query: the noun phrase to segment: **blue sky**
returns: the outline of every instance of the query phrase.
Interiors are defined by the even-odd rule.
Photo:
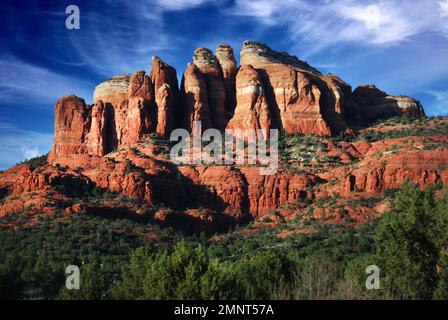
[[[62,95],[77,94],[90,103],[95,85],[115,74],[132,73],[137,70],[150,71],[151,56],[156,55],[175,67],[180,77],[197,46],[213,48],[222,43],[233,45],[237,58],[243,40],[256,40],[267,43],[274,49],[291,53],[308,62],[323,72],[337,74],[354,87],[364,83],[373,83],[391,94],[411,95],[421,100],[429,115],[448,115],[448,0],[398,0],[394,1],[314,0],[284,0],[280,1],[256,0],[78,0],[48,0],[44,1],[1,0],[0,8],[0,169],[4,169],[24,159],[48,152],[52,143],[54,119],[53,106]],[[67,30],[65,26],[66,17],[65,8],[72,3],[80,8],[80,30]]]

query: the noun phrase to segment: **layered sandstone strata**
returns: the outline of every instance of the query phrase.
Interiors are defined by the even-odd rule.
[[[182,102],[184,111],[184,123],[183,127],[192,132],[194,121],[200,121],[204,130],[209,128],[212,126],[210,118],[210,112],[208,102],[207,86],[204,77],[196,65],[189,63],[182,78],[181,91]]]
[[[94,104],[101,101],[105,104],[107,111],[110,115],[110,128],[108,133],[111,146],[112,149],[118,148],[126,145],[127,127],[126,121],[127,117],[127,111],[129,103],[128,96],[131,75],[125,74],[127,75],[122,75],[114,76],[110,79],[98,85],[95,89],[93,96]]]
[[[91,121],[89,132],[86,137],[86,143],[89,150],[92,155],[101,156],[107,153],[108,146],[107,135],[107,127],[110,120],[107,114],[107,110],[103,102],[100,100],[93,105],[91,111],[90,117]]]
[[[188,64],[183,76],[179,92],[176,70],[156,56],[152,58],[151,72],[149,76],[143,71],[113,77],[97,86],[93,95],[94,104],[88,107],[82,99],[73,96],[61,98],[56,107],[55,132],[54,146],[49,158],[53,163],[59,158],[77,154],[101,156],[115,149],[131,146],[155,131],[163,138],[168,138],[173,129],[183,127],[191,132],[194,121],[201,121],[202,131],[209,128],[226,129],[263,129],[278,128],[289,134],[310,134],[332,136],[344,131],[352,132],[347,120],[355,127],[379,118],[406,115],[418,118],[424,116],[423,106],[417,100],[402,96],[397,97],[391,96],[373,86],[362,86],[352,92],[351,86],[335,75],[325,75],[296,57],[277,52],[258,42],[245,42],[241,52],[241,66],[238,70],[232,48],[226,44],[218,46],[215,56],[209,49],[199,48],[195,50],[192,64]]]
[[[285,53],[279,53],[260,43],[246,41],[241,51],[241,66],[251,65],[262,74],[267,95],[270,99],[270,109],[277,126],[289,134],[311,134],[332,136],[347,129],[344,117],[344,100],[350,98],[345,96],[347,85],[340,80],[336,81],[323,75],[305,62]]]
[[[68,156],[74,154],[84,154],[89,152],[86,142],[86,138],[89,132],[91,119],[90,118],[90,107],[86,105],[84,100],[73,95],[61,98],[55,106],[55,135],[52,149],[49,155],[49,161],[53,161],[59,158]]]
[[[179,90],[176,70],[171,66],[165,63],[159,57],[152,57],[152,64],[151,77],[154,87],[155,97],[155,101],[157,108],[157,124],[156,131],[164,138],[168,138],[172,130],[176,128],[182,127],[182,109],[180,105],[180,94]]]
[[[111,79],[103,82],[96,86],[93,94],[93,98],[94,102],[102,100],[105,103],[110,103],[114,105],[119,105],[128,98],[128,91],[130,83],[131,78],[131,74],[124,74],[111,77]]]
[[[422,105],[418,100],[404,96],[392,96],[379,89],[374,85],[360,85],[353,93],[354,101],[356,103],[351,111],[356,115],[360,116],[367,123],[383,118],[405,115],[414,118],[421,118],[425,116],[425,113]]]
[[[271,119],[269,111],[269,105],[264,91],[261,75],[250,65],[245,65],[239,70],[236,81],[237,106],[233,117],[230,121],[227,127],[234,130],[238,129],[245,130],[251,129],[256,130],[262,129],[267,132],[271,126]]]
[[[226,97],[225,104],[228,117],[231,117],[236,106],[236,77],[238,70],[237,64],[235,59],[233,50],[230,46],[225,44],[222,44],[217,47],[216,52],[216,57],[218,61],[221,68],[225,89]]]
[[[210,49],[203,48],[199,48],[195,50],[193,57],[193,62],[202,74],[206,84],[211,120],[214,127],[220,130],[224,129],[227,123],[226,110],[226,89],[224,83],[222,72],[217,59]]]

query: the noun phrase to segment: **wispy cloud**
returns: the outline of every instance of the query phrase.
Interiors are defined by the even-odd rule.
[[[268,0],[256,0],[252,1],[248,0],[236,0],[234,7],[225,10],[228,14],[240,16],[250,16],[257,19],[261,22],[267,25],[272,25],[287,22],[278,18],[282,17],[286,17],[290,15],[296,14],[300,11],[305,11],[310,9],[312,7],[306,1],[296,0],[288,0],[282,1],[281,5],[276,2]]]
[[[108,6],[103,10],[81,12],[81,30],[74,32],[62,31],[61,37],[69,37],[71,44],[79,58],[91,68],[106,78],[114,74],[129,73],[140,69],[149,70],[151,55],[163,55],[180,49],[184,40],[181,34],[174,34],[167,31],[167,25],[171,21],[165,21],[164,14],[168,12],[186,10],[200,7],[207,4],[212,5],[218,5],[223,1],[201,0],[148,0],[132,1],[117,0],[108,2]],[[115,18],[110,18],[111,13]],[[85,45],[91,43],[95,45]]]
[[[443,30],[446,34],[448,37],[448,0],[444,0],[439,2],[439,5],[441,13],[440,14],[443,19],[443,27],[442,25]]]
[[[56,99],[72,93],[85,98],[87,102],[91,102],[93,90],[96,83],[81,81],[83,70],[87,70],[92,74],[97,74],[99,79],[106,79],[115,74],[130,73],[142,69],[149,71],[151,55],[159,55],[176,49],[180,42],[176,40],[176,35],[169,34],[165,31],[164,12],[182,10],[198,7],[211,2],[211,0],[177,0],[171,1],[151,0],[131,1],[116,0],[106,2],[100,10],[85,10],[81,5],[81,30],[67,30],[61,21],[65,16],[64,12],[40,12],[46,15],[46,29],[49,33],[49,41],[53,44],[59,44],[66,49],[52,56],[51,63],[47,68],[37,66],[14,55],[14,52],[4,54],[0,59],[0,102],[16,102],[18,97],[24,100],[53,104]],[[72,73],[60,74],[54,67],[58,65],[65,65],[77,69],[78,75]],[[48,53],[42,52],[43,57]],[[38,49],[35,54],[40,54]]]
[[[84,82],[77,81],[69,76],[61,75],[50,70],[35,66],[12,57],[8,56],[0,58],[0,86],[0,102],[19,102],[24,100],[43,103],[52,102],[62,96],[70,94],[76,94],[80,96],[90,96],[89,85]]]
[[[157,0],[153,1],[149,1],[152,2],[158,7],[163,10],[169,11],[182,10],[188,9],[193,7],[197,7],[208,3],[212,3],[215,1],[211,0],[172,0],[168,1],[164,0]]]
[[[18,128],[14,125],[7,122],[0,121],[0,134],[2,138],[0,140],[0,170],[6,169],[14,165],[18,162],[32,158],[46,153],[50,150],[53,138],[53,134],[48,133],[25,130]]]
[[[300,41],[300,45],[309,44],[313,54],[333,45],[339,45],[347,43],[356,43],[364,45],[390,45],[408,40],[413,36],[426,31],[434,31],[438,32],[443,29],[444,21],[439,13],[440,9],[445,10],[446,2],[440,3],[436,0],[421,0],[409,1],[405,0],[389,1],[372,1],[367,4],[363,4],[358,1],[351,0],[299,1],[288,0],[280,4],[265,0],[236,0],[235,7],[227,12],[232,14],[249,16],[268,26],[273,25],[285,25],[293,41]]]
[[[440,1],[439,4],[441,12],[441,15],[444,17],[448,16],[448,0],[443,0],[445,1]]]
[[[431,111],[431,114],[438,115],[448,115],[448,90],[445,91],[429,90],[426,93],[432,97],[433,101],[430,106],[428,106]]]

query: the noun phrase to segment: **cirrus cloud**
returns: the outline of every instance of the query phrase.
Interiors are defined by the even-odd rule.
[[[445,22],[439,13],[441,9],[443,14],[448,7],[448,1],[442,2],[435,0],[421,0],[409,1],[405,0],[389,1],[369,1],[367,4],[352,0],[298,1],[288,0],[280,4],[265,0],[236,0],[234,8],[228,12],[232,14],[251,17],[268,26],[277,25],[282,25],[286,27],[292,40],[309,45],[313,48],[312,53],[320,51],[334,44],[357,43],[364,45],[390,45],[405,41],[418,34],[428,31],[440,32],[444,30]]]

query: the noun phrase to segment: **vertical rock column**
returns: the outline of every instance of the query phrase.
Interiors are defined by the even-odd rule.
[[[196,66],[196,65],[189,63],[182,78],[181,91],[182,104],[184,109],[184,128],[191,132],[192,130],[194,121],[200,121],[202,125],[202,130],[205,130],[211,127],[211,123],[209,115],[209,111],[207,93],[207,86],[204,78],[202,74]]]
[[[157,124],[156,131],[164,138],[169,138],[172,130],[182,126],[183,118],[182,109],[180,105],[180,95],[178,86],[177,73],[173,67],[165,63],[158,57],[152,57],[152,68],[150,77],[154,87],[155,97],[155,101],[157,108]]]
[[[236,76],[238,71],[237,64],[235,59],[233,50],[230,46],[225,44],[222,44],[217,47],[216,52],[216,57],[218,61],[221,68],[226,94],[225,105],[228,119],[232,116],[236,106]]]
[[[91,123],[89,132],[86,138],[86,141],[89,152],[89,154],[97,156],[102,156],[106,154],[108,150],[107,131],[108,120],[107,111],[103,102],[100,100],[95,103],[92,108],[91,113]]]
[[[210,110],[210,115],[213,127],[217,129],[222,130],[226,127],[228,120],[226,116],[226,91],[220,66],[216,58],[210,50],[205,48],[199,48],[194,51],[193,60],[194,63],[203,75],[207,86],[208,102]]]
[[[130,83],[131,76],[127,74],[114,76],[108,80],[103,82],[96,87],[94,92],[93,99],[94,103],[101,101],[104,103],[108,118],[108,137],[110,149],[119,148],[127,144],[127,127],[126,123],[128,109],[129,97],[128,91]]]
[[[84,154],[88,153],[88,149],[85,144],[85,140],[90,128],[90,107],[86,105],[84,100],[78,97],[72,95],[61,98],[55,106],[55,135],[53,145],[48,158],[48,162],[56,162],[61,158],[75,154]]]
[[[129,99],[127,115],[126,119],[127,135],[125,144],[128,145],[138,142],[143,136],[143,135],[151,132],[155,126],[155,119],[152,115],[154,108],[154,94],[151,81],[144,71],[138,71],[131,77],[128,91]]]
[[[263,86],[261,77],[257,71],[250,65],[247,65],[240,68],[236,80],[237,106],[233,117],[228,124],[227,128],[235,130],[239,129],[244,130],[252,129],[256,130],[260,129],[269,130],[271,122],[269,112],[269,107]]]

